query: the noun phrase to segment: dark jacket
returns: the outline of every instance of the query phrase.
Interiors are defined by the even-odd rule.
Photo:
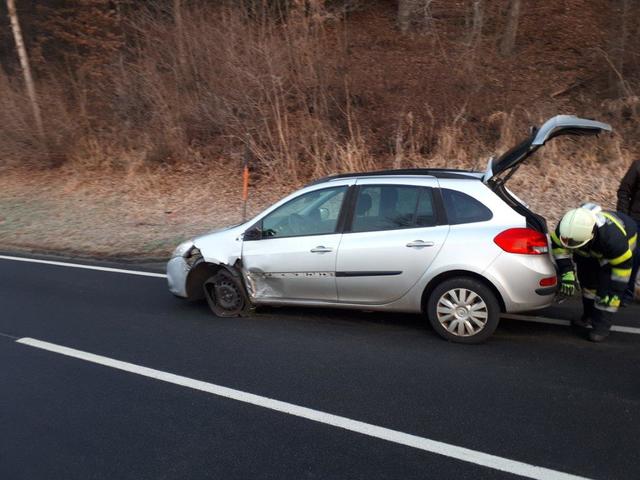
[[[632,164],[622,180],[617,193],[618,200],[617,205],[617,211],[624,213],[632,217],[636,222],[640,222],[640,160],[636,160]]]
[[[550,234],[552,242],[552,252],[561,274],[573,269],[573,255],[598,259],[600,265],[597,296],[602,297],[609,295],[615,295],[622,297],[626,289],[631,274],[633,262],[633,253],[637,240],[637,224],[628,216],[620,212],[602,211],[596,214],[597,219],[593,239],[581,248],[569,250],[561,245],[559,227]]]

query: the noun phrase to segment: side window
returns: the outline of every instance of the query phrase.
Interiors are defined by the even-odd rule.
[[[352,227],[352,232],[378,231],[431,226],[436,225],[436,215],[433,206],[433,198],[431,189],[411,186],[390,185],[361,186],[357,197]]]
[[[429,188],[422,188],[416,214],[416,226],[423,227],[435,226],[437,223],[437,217],[433,199],[433,191]]]
[[[263,218],[262,225],[263,238],[330,234],[335,232],[340,211],[347,190],[346,186],[337,187],[313,191],[299,196],[286,203]]]
[[[470,196],[462,192],[448,189],[441,189],[448,222],[451,225],[479,222],[490,220],[493,216],[492,212],[487,207],[477,200]]]

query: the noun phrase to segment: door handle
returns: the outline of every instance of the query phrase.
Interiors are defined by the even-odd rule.
[[[310,252],[313,253],[328,253],[333,251],[333,249],[328,247],[321,246],[317,246],[317,247],[311,249]]]
[[[420,240],[415,240],[406,244],[406,247],[413,248],[421,248],[434,246],[434,242],[430,241],[424,242],[426,241]]]

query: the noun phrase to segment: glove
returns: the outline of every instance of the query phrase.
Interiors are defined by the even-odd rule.
[[[572,270],[562,274],[561,279],[560,289],[560,293],[566,296],[572,296],[576,289],[576,281],[574,272]]]
[[[596,308],[603,310],[612,311],[616,311],[619,307],[621,303],[620,297],[617,295],[607,295],[603,297],[596,297],[595,302]]]

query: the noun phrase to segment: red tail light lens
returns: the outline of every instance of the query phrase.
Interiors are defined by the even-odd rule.
[[[545,235],[535,230],[527,228],[512,228],[502,232],[495,237],[494,241],[500,248],[509,253],[536,255],[544,254],[548,253],[548,246],[547,239]]]
[[[546,287],[555,286],[557,283],[557,278],[558,277],[554,276],[552,277],[548,277],[544,278],[539,281],[539,285],[542,287]]]

